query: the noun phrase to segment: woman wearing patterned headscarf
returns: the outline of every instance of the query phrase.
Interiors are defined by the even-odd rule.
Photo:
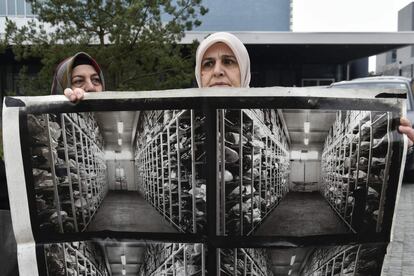
[[[86,53],[80,52],[71,57],[67,58],[58,65],[55,71],[51,92],[51,94],[60,94],[64,93],[71,101],[77,101],[82,99],[85,92],[102,92],[105,88],[102,71],[96,61]]]

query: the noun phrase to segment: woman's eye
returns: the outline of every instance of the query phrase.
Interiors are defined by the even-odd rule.
[[[223,62],[225,65],[232,65],[237,64],[236,60],[235,60],[228,58],[226,59],[224,59]]]
[[[214,64],[213,61],[205,61],[204,63],[203,61],[202,68],[206,68],[205,69],[213,67]]]
[[[96,85],[101,85],[101,81],[100,78],[92,78],[91,82],[92,82],[93,85],[98,86]]]
[[[81,79],[76,79],[72,81],[72,85],[76,87],[81,87],[83,85],[84,81]]]

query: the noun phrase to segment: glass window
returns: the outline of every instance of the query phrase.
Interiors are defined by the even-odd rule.
[[[14,15],[16,14],[15,1],[13,0],[7,0],[7,15]]]
[[[6,1],[8,0],[0,0],[0,16],[3,16],[7,15],[6,8]]]
[[[395,49],[392,50],[386,53],[386,63],[388,64],[395,63],[397,60],[397,50]]]
[[[25,0],[16,0],[17,6],[17,15],[22,16],[26,15],[25,14]]]
[[[30,2],[26,2],[26,16],[33,16],[32,6]]]

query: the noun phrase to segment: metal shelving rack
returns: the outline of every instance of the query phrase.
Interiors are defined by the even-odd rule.
[[[268,269],[268,265],[266,262],[266,258],[262,255],[255,254],[255,251],[260,251],[257,249],[244,249],[237,248],[233,249],[218,249],[218,267],[217,276],[233,276],[240,275],[263,276],[274,276],[270,269]]]
[[[290,166],[288,148],[285,136],[281,133],[282,125],[274,126],[272,130],[259,118],[260,110],[244,110],[219,110],[217,115],[218,121],[218,130],[217,152],[218,160],[217,169],[218,173],[217,182],[220,189],[218,196],[221,207],[218,211],[219,215],[220,233],[224,235],[251,235],[267,215],[271,213],[288,191],[288,182]]]
[[[362,245],[357,245],[355,246],[339,247],[339,250],[332,251],[332,249],[318,249],[314,251],[310,258],[310,262],[308,266],[304,275],[309,276],[316,276],[339,275],[347,275],[351,276],[355,275],[357,261],[358,263],[360,249]]]
[[[349,111],[345,112],[339,111],[335,122],[325,142],[322,158],[322,174],[323,184],[320,190],[330,205],[354,233],[362,229],[368,229],[372,224],[377,232],[381,231],[381,226],[383,218],[385,196],[388,180],[388,174],[392,155],[391,112]]]
[[[203,146],[205,137],[202,126],[203,117],[194,110],[181,110],[167,122],[163,126],[142,148],[136,147],[136,164],[138,176],[145,199],[164,216],[164,218],[180,231],[194,233],[202,231],[205,225],[206,199],[206,183],[203,174],[203,168],[205,153]]]
[[[43,180],[36,180],[37,169],[34,163],[35,190],[40,228],[62,233],[71,232],[80,232],[85,231],[104,197],[107,191],[106,174],[106,165],[101,147],[96,141],[99,134],[95,133],[96,124],[91,114],[74,114],[60,114],[56,115],[46,114],[31,118],[44,122],[43,134],[47,135],[48,143],[47,148],[42,148],[49,161],[47,168],[42,166],[42,173],[48,172],[50,181],[46,188],[39,187]],[[32,144],[32,155],[37,158],[36,154],[38,145]]]
[[[189,275],[187,276],[195,275],[204,276],[206,275],[205,262],[205,251],[203,243],[200,246],[201,252],[194,254],[193,249],[195,245],[191,244],[177,243],[172,244],[165,244],[157,256],[145,262],[153,264],[142,271],[139,275],[159,276],[174,275]]]
[[[380,273],[382,260],[386,249],[386,244],[361,244],[357,245],[340,246],[332,248],[318,248],[311,254],[307,263],[304,269],[303,275],[308,276],[312,276],[345,275],[349,276],[360,275],[379,275]]]
[[[69,275],[87,276],[91,275],[96,276],[108,276],[109,274],[104,263],[100,263],[95,257],[93,253],[89,250],[84,242],[74,242],[72,243],[64,243],[46,244],[44,247],[45,256],[47,268],[47,275],[54,275],[71,276]],[[54,270],[59,266],[59,272]]]

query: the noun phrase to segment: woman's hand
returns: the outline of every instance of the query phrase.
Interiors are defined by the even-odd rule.
[[[71,88],[66,88],[64,91],[64,95],[72,102],[77,102],[83,99],[84,97],[85,91],[81,88],[76,88],[72,90]]]
[[[406,134],[408,138],[408,146],[411,147],[413,146],[414,142],[414,130],[411,123],[407,118],[403,117],[401,117],[400,120],[400,125],[398,129],[401,133]]]

